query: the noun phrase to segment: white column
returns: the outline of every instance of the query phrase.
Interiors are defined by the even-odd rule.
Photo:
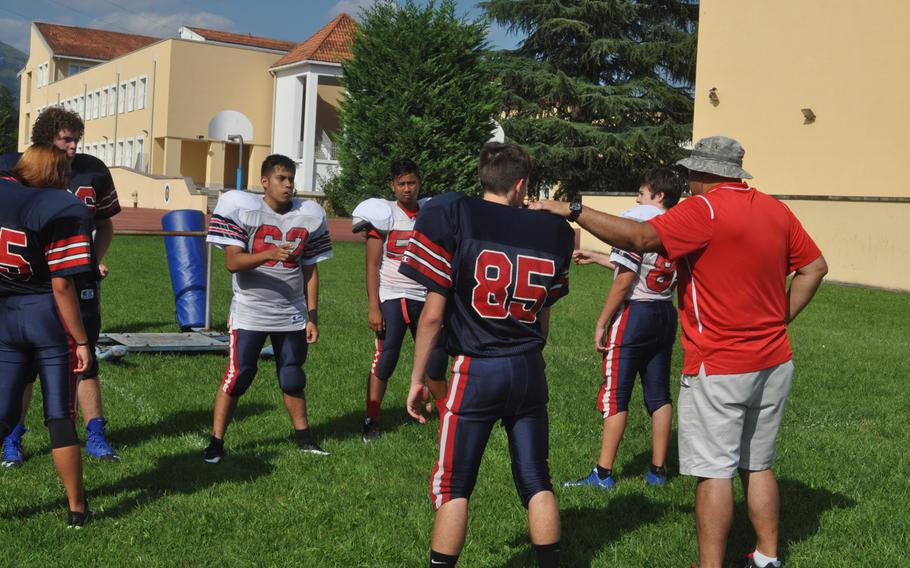
[[[301,188],[305,191],[313,191],[315,187],[315,142],[318,84],[318,74],[311,71],[306,74],[304,98],[302,139],[303,143],[303,171]]]

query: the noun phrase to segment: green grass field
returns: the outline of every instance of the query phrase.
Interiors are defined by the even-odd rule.
[[[212,400],[227,359],[222,355],[129,355],[118,363],[102,362],[101,377],[110,437],[124,459],[117,465],[86,459],[85,480],[96,520],[81,531],[66,531],[63,492],[55,476],[37,399],[28,418],[27,461],[21,469],[0,471],[0,564],[4,566],[104,565],[109,566],[418,566],[426,564],[432,520],[427,487],[436,449],[436,419],[424,428],[408,422],[404,408],[412,345],[408,341],[384,404],[384,437],[366,446],[360,439],[366,373],[372,351],[363,280],[362,244],[336,244],[334,259],[321,264],[320,337],[306,365],[311,421],[330,458],[297,453],[270,361],[262,361],[259,377],[242,401],[227,438],[228,459],[214,467],[199,459],[210,429]],[[797,370],[779,445],[778,472],[782,496],[781,553],[787,566],[906,566],[910,536],[910,343],[907,336],[910,296],[827,285],[791,329]],[[693,518],[693,479],[676,476],[675,439],[670,458],[671,483],[663,488],[647,488],[641,479],[649,460],[649,428],[639,389],[634,396],[629,426],[617,461],[618,485],[610,494],[584,489],[556,490],[562,513],[564,566],[688,566],[697,559]],[[610,277],[598,267],[573,267],[570,295],[554,308],[550,343],[546,350],[551,398],[551,468],[555,485],[589,472],[598,451],[601,421],[593,402],[600,380],[598,355],[590,348],[592,330]],[[496,429],[488,447],[474,496],[467,544],[460,563],[465,566],[531,566],[533,562],[526,533],[526,514],[513,490],[504,431]],[[103,294],[106,331],[174,331],[173,303],[161,239],[118,237],[107,260],[112,270]],[[730,560],[749,550],[752,536],[740,501],[727,553]],[[225,322],[230,292],[229,278],[217,256],[215,269],[214,322]],[[677,349],[674,376],[682,362]]]

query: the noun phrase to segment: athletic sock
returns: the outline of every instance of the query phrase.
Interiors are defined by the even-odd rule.
[[[598,465],[596,466],[597,474],[598,478],[602,480],[606,479],[612,475],[612,469],[608,468],[604,468]]]
[[[777,568],[781,566],[781,563],[779,562],[777,557],[770,557],[763,554],[756,549],[753,553],[752,558],[753,563],[760,568]]]
[[[369,400],[368,399],[366,409],[366,415],[374,421],[378,422],[380,415],[380,407],[381,403],[379,401]]]
[[[651,463],[650,468],[651,473],[658,476],[666,477],[666,470],[664,466],[657,466]]]
[[[537,563],[540,568],[555,568],[559,566],[560,548],[560,542],[558,541],[555,543],[544,545],[534,545],[534,549],[537,557]]]
[[[459,555],[448,555],[431,550],[430,562],[429,564],[430,568],[455,568]]]
[[[211,437],[210,435],[210,444],[214,444],[220,448],[223,448],[224,444],[224,440],[216,437],[212,435]]]

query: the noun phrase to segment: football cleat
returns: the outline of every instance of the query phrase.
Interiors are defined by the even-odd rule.
[[[381,435],[381,433],[378,421],[370,417],[364,419],[363,425],[362,438],[363,442],[369,442],[378,439]]]
[[[86,441],[85,445],[86,453],[93,457],[102,459],[106,461],[113,462],[119,461],[119,457],[116,452],[110,445],[107,440],[105,434],[106,420],[102,418],[93,418],[86,426]]]
[[[23,426],[25,425],[20,423],[3,439],[2,456],[2,461],[0,465],[8,468],[21,466],[24,460],[22,436],[29,430]]]
[[[225,457],[226,453],[224,449],[224,441],[211,436],[210,439],[210,444],[203,450],[203,459],[206,463],[217,464]]]
[[[89,508],[87,499],[86,498],[84,512],[79,512],[68,510],[67,525],[67,529],[80,529],[88,522],[92,515],[92,514]]]
[[[763,566],[759,566],[754,560],[754,552],[753,552],[746,555],[743,559],[743,563],[739,565],[743,568],[779,568],[783,565],[779,560],[774,562],[769,562]]]
[[[644,479],[647,485],[652,486],[662,486],[667,484],[668,480],[665,468],[661,467],[655,470],[650,468],[645,474]]]
[[[563,487],[570,487],[593,486],[605,491],[611,490],[615,486],[615,481],[612,475],[609,476],[604,479],[599,479],[596,466],[587,477],[579,479],[575,481],[568,481],[563,483]]]

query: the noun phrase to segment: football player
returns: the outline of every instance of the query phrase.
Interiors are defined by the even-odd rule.
[[[432,476],[431,499],[436,511],[429,566],[454,566],[463,546],[467,527],[468,504],[488,438],[495,423],[501,419],[508,436],[514,483],[528,512],[530,535],[540,566],[557,566],[559,557],[559,515],[548,469],[548,396],[542,351],[547,337],[550,306],[568,292],[568,272],[575,236],[569,224],[520,208],[526,196],[531,165],[529,156],[516,145],[488,143],[480,153],[479,171],[483,200],[454,193],[435,198],[422,210],[399,271],[427,287],[427,300],[419,323],[407,412],[424,424],[421,408],[428,394],[423,378],[444,319],[447,352],[455,358],[444,412],[440,419],[438,459]]]
[[[88,335],[81,320],[74,276],[93,272],[90,213],[76,197],[62,190],[34,188],[66,187],[70,167],[65,152],[52,146],[32,146],[25,153],[12,174],[0,173],[0,191],[5,206],[0,209],[0,317],[0,418],[0,435],[5,436],[20,423],[23,393],[37,371],[42,386],[45,423],[49,431],[52,459],[67,495],[69,527],[82,527],[89,515],[82,475],[81,452],[75,426],[76,373],[83,373],[92,365],[93,355]]]
[[[111,218],[121,211],[110,171],[102,161],[92,156],[75,151],[84,131],[84,124],[78,114],[56,107],[50,107],[40,114],[33,125],[31,137],[33,144],[53,145],[65,151],[71,163],[72,174],[67,189],[85,203],[94,220],[94,249],[99,269],[74,275],[83,323],[87,330],[93,353],[101,330],[100,297],[100,279],[107,275],[109,269],[101,262],[112,242],[113,228]],[[103,410],[97,360],[93,359],[92,365],[80,375],[77,389],[78,401],[86,431],[86,452],[91,456],[109,461],[119,461],[119,457],[106,438],[106,421]],[[6,467],[18,466],[23,462],[22,437],[26,431],[24,424],[19,423],[3,443],[2,465]],[[20,156],[16,153],[0,155],[0,170],[13,168]],[[23,401],[23,420],[32,395],[32,384],[28,384]]]
[[[426,296],[426,288],[397,271],[412,233],[417,215],[423,200],[419,200],[421,182],[417,166],[411,159],[392,162],[390,170],[391,180],[390,185],[396,200],[369,199],[363,204],[381,210],[390,221],[388,228],[372,222],[366,232],[366,283],[369,306],[369,327],[375,334],[373,355],[368,378],[366,415],[363,425],[362,439],[366,442],[379,437],[380,407],[390,378],[397,364],[404,335],[408,329],[415,334]],[[445,397],[445,374],[448,358],[441,341],[431,356],[426,379],[435,400],[440,401]],[[358,209],[354,210],[355,223],[358,216]]]
[[[317,313],[319,285],[317,263],[330,258],[332,251],[324,209],[313,201],[293,199],[296,164],[287,156],[271,155],[261,165],[261,181],[265,195],[241,191],[230,191],[220,197],[210,221],[207,241],[225,249],[225,266],[233,275],[233,295],[229,323],[229,363],[215,398],[212,435],[203,455],[204,462],[216,464],[225,456],[224,437],[240,397],[248,388],[256,375],[258,358],[266,339],[270,337],[274,351],[278,381],[299,449],[313,454],[328,455],[317,443],[310,432],[304,392],[306,377],[302,368],[307,356],[308,346],[318,340]]]
[[[640,253],[614,248],[608,259],[580,250],[572,254],[577,261],[590,258],[595,262],[609,262],[615,266],[614,279],[595,327],[594,348],[603,354],[602,370],[603,382],[598,394],[597,406],[604,418],[599,459],[590,474],[580,480],[563,483],[566,487],[591,486],[610,491],[614,485],[613,464],[627,423],[629,402],[636,377],[641,375],[645,406],[652,419],[652,452],[651,465],[644,478],[649,485],[659,486],[667,483],[665,462],[671,429],[672,415],[669,380],[671,356],[676,333],[677,315],[672,300],[676,279],[675,264],[655,252]],[[656,217],[679,202],[682,186],[678,175],[670,168],[655,168],[646,174],[636,197],[637,206],[623,213],[623,217],[643,221]]]

